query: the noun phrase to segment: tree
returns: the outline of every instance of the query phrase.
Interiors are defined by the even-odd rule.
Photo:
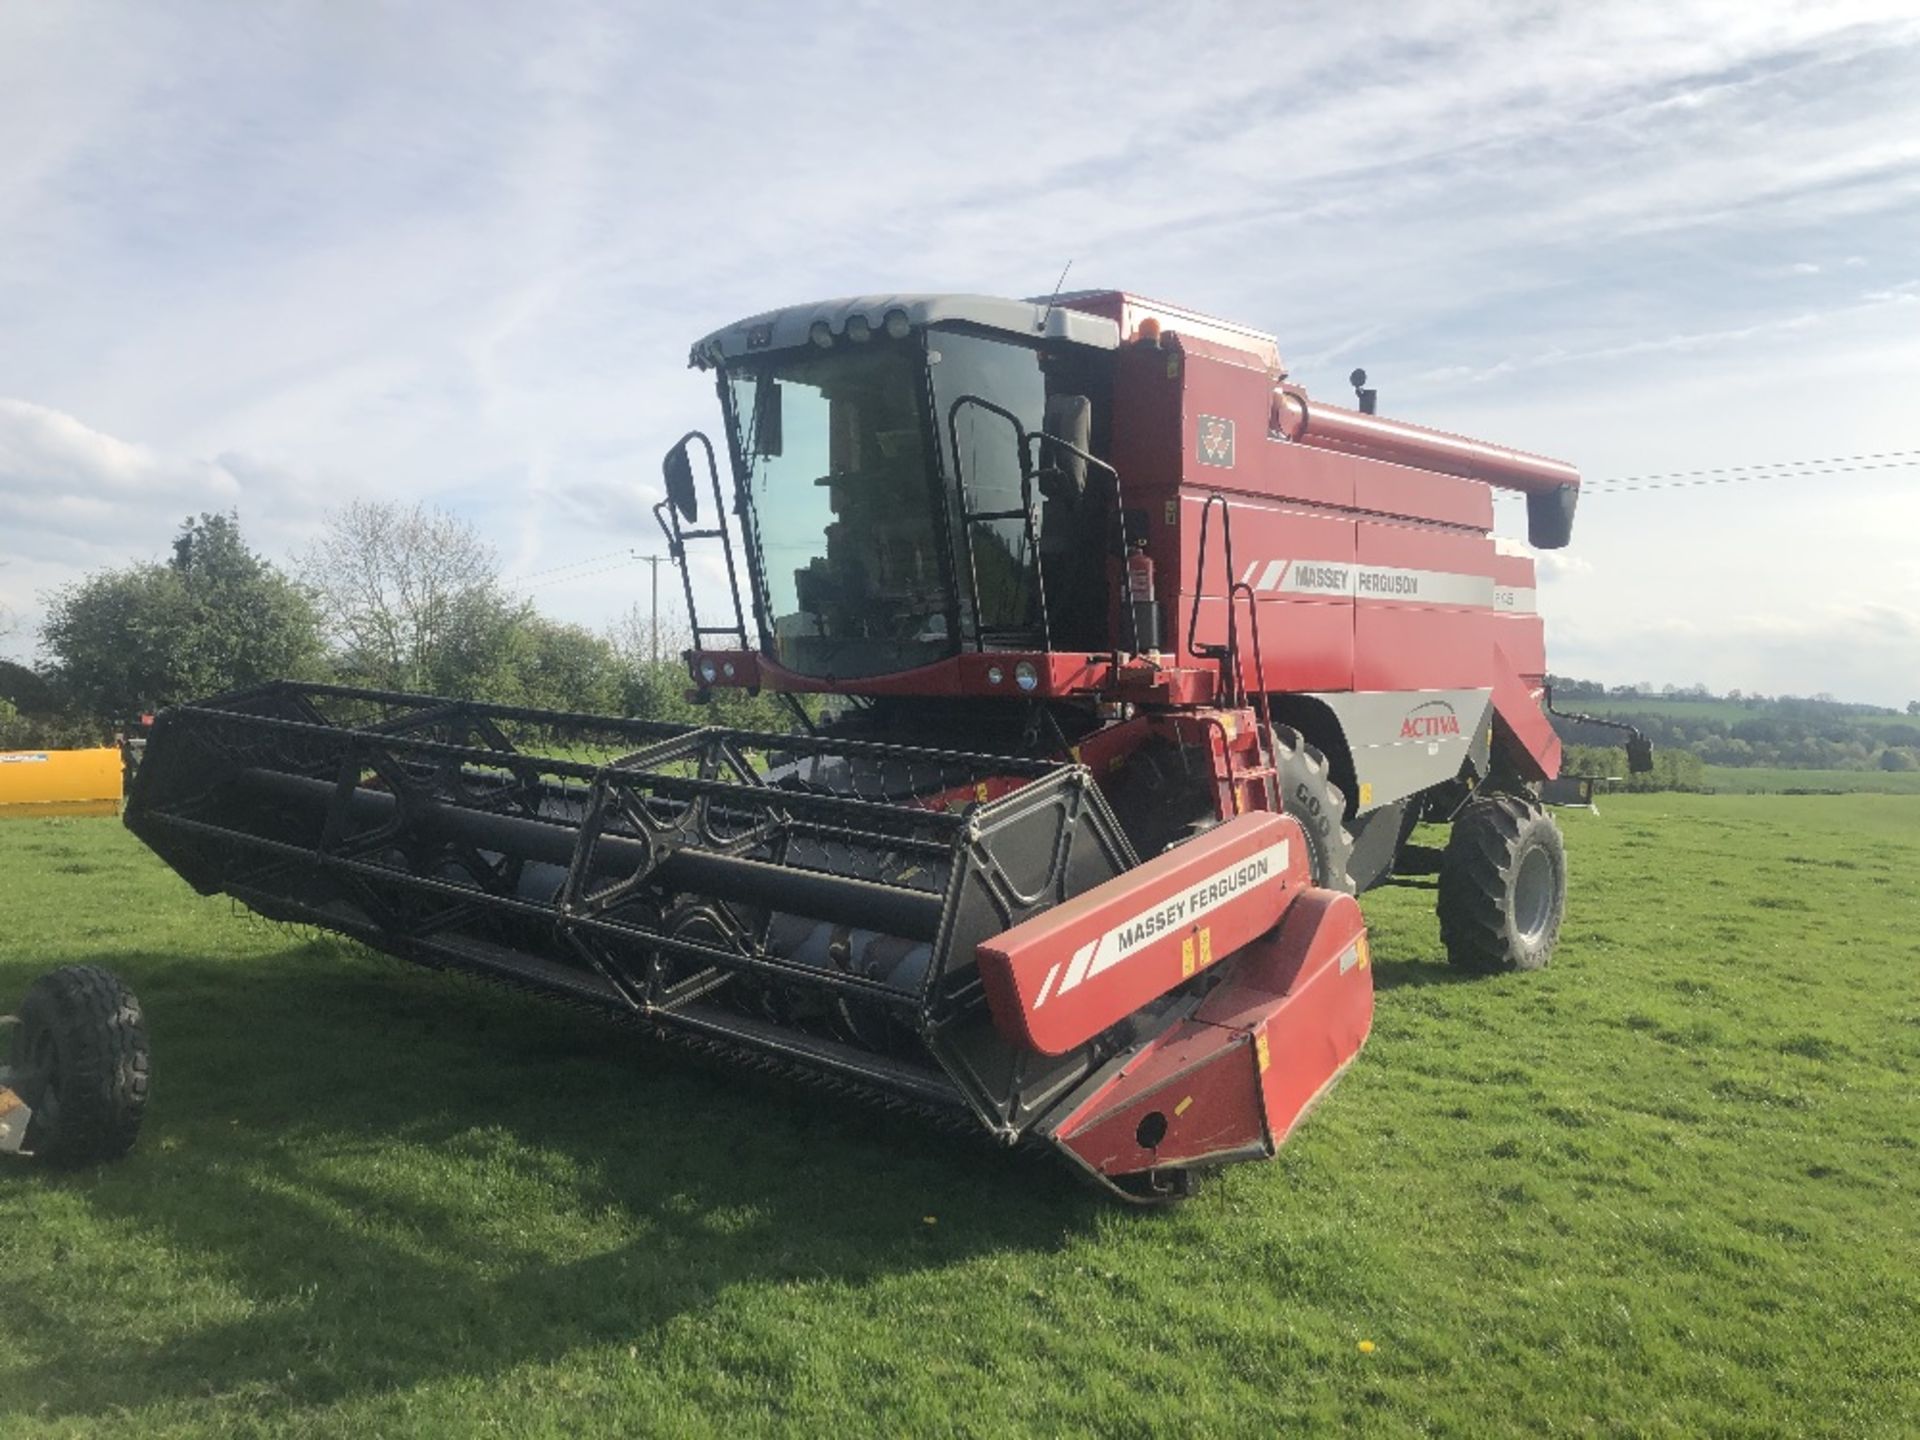
[[[693,724],[709,724],[784,734],[795,726],[796,718],[788,703],[770,690],[756,694],[731,686],[713,686],[707,705],[699,704],[689,698],[695,687],[683,655],[692,643],[691,629],[677,612],[663,616],[660,639],[661,660],[652,660],[653,637],[650,613],[635,604],[611,628],[607,635],[622,667],[623,680],[620,713],[641,718]],[[803,696],[799,703],[811,714],[818,714],[818,702]]]
[[[184,521],[170,561],[100,571],[52,593],[39,639],[53,661],[54,679],[74,708],[106,722],[160,706],[283,678],[317,674],[322,655],[317,612],[306,592],[244,544],[236,515],[204,514]]]
[[[18,711],[28,713],[49,711],[58,707],[58,698],[48,678],[18,662],[0,659],[0,699],[11,703]]]
[[[509,665],[515,634],[531,617],[531,609],[502,589],[497,554],[468,522],[437,508],[358,499],[330,515],[324,536],[300,558],[300,573],[318,597],[338,666],[346,677],[377,687],[464,696],[497,694],[502,670]]]
[[[515,629],[498,686],[484,697],[547,708],[608,715],[622,714],[627,668],[610,641],[582,627],[531,614]]]
[[[1909,701],[1906,706],[1906,713],[1911,716],[1920,716],[1920,699]]]

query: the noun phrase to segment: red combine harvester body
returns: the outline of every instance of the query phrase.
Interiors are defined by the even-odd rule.
[[[1566,896],[1564,850],[1532,787],[1558,773],[1531,559],[1495,545],[1492,488],[1524,492],[1534,547],[1568,542],[1580,478],[1565,463],[1406,424],[1314,400],[1288,379],[1273,337],[1115,291],[1025,302],[956,295],[881,296],[789,308],[744,320],[696,343],[691,363],[716,374],[726,443],[692,432],[668,453],[658,518],[685,579],[696,695],[733,686],[794,696],[795,735],[779,737],[310,686],[275,685],[161,715],[127,820],[202,890],[226,890],[266,913],[328,925],[424,963],[472,970],[600,1005],[707,1048],[974,1119],[1003,1141],[1047,1141],[1119,1194],[1150,1199],[1181,1193],[1196,1172],[1272,1152],[1363,1045],[1373,1007],[1368,941],[1355,895],[1398,873],[1439,870],[1438,911],[1449,958],[1472,969],[1534,968],[1552,953]],[[1408,843],[1420,819],[1453,824],[1444,854]],[[596,745],[590,762],[542,758],[559,735]]]

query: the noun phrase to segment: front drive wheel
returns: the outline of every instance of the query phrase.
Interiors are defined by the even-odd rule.
[[[1557,825],[1538,803],[1523,795],[1496,793],[1475,797],[1454,821],[1440,870],[1437,906],[1443,943],[1452,964],[1476,972],[1540,969],[1548,963],[1556,946],[1565,910],[1567,874],[1564,844]]]
[[[1316,886],[1353,894],[1356,889],[1350,870],[1355,840],[1344,825],[1345,797],[1333,780],[1330,765],[1324,753],[1289,726],[1271,725],[1271,750],[1284,811],[1300,822],[1308,848],[1311,882]]]
[[[98,966],[66,966],[42,976],[30,986],[20,1006],[9,1083],[32,1109],[24,1148],[45,1163],[74,1166],[120,1159],[134,1145],[144,1114],[150,1085],[151,1055],[142,1012],[136,996],[111,972]]]

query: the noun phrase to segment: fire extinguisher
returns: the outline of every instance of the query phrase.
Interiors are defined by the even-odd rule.
[[[1149,602],[1155,599],[1155,580],[1154,563],[1147,551],[1147,541],[1138,539],[1134,544],[1126,562],[1128,599],[1135,603]]]
[[[1161,648],[1159,607],[1155,598],[1155,574],[1154,563],[1147,550],[1145,539],[1134,541],[1125,562],[1126,612],[1131,631],[1132,646],[1136,653],[1159,652]]]

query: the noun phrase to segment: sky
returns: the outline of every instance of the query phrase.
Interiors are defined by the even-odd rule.
[[[1275,332],[1295,379],[1339,402],[1354,364],[1368,368],[1385,413],[1571,459],[1593,480],[1862,455],[1920,459],[1920,14],[1908,3],[1564,5],[777,4],[90,5],[0,0],[0,609],[13,617],[0,653],[30,655],[46,592],[100,567],[160,557],[187,513],[237,508],[249,539],[274,558],[295,556],[352,495],[438,503],[474,520],[544,611],[599,626],[647,594],[648,568],[621,555],[657,551],[658,455],[687,428],[718,426],[710,378],[684,368],[690,341],[742,315],[825,296],[919,290],[1044,294],[1070,259],[1072,287],[1127,289]],[[1736,484],[1591,491],[1568,550],[1541,558],[1550,665],[1561,674],[1901,703],[1920,696],[1920,467],[1881,460]]]

